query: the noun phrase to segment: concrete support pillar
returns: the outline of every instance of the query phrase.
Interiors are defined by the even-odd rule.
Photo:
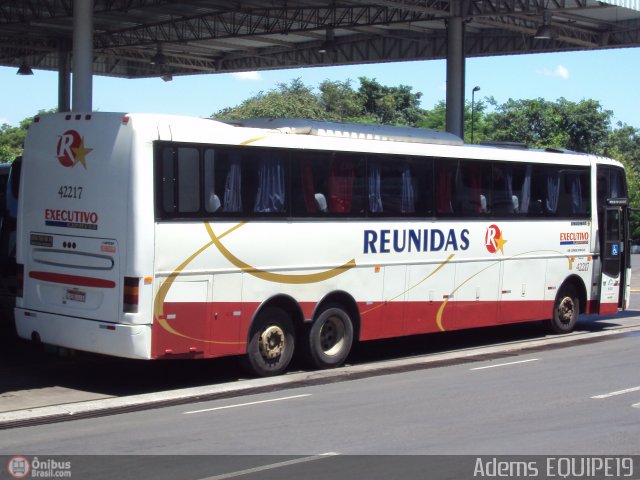
[[[72,98],[72,107],[74,111],[84,111],[88,112],[92,111],[92,87],[93,65],[93,14],[94,0],[74,0],[73,19],[73,75]]]
[[[63,112],[70,111],[70,91],[71,87],[70,66],[70,53],[66,43],[60,43],[58,47],[58,111]]]
[[[448,19],[447,32],[447,77],[446,100],[446,130],[464,139],[464,96],[465,74],[465,64],[464,43],[465,25],[462,17],[455,16]]]

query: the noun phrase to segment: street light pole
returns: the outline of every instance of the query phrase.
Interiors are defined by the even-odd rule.
[[[474,127],[475,117],[474,113],[475,107],[475,92],[476,92],[480,90],[480,86],[475,86],[472,91],[472,95],[471,114],[471,143],[474,143]]]

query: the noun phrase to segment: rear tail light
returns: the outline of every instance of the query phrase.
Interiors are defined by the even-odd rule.
[[[20,264],[16,264],[16,296],[20,298],[24,297],[23,296],[24,286],[24,265]]]
[[[124,277],[123,309],[124,313],[137,313],[139,305],[139,291],[140,279],[136,277]]]

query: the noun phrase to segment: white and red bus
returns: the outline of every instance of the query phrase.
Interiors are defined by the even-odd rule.
[[[610,159],[555,150],[540,151],[514,145],[499,147],[465,145],[454,135],[416,129],[294,120],[258,120],[228,124],[212,120],[147,114],[63,113],[38,117],[29,130],[24,149],[19,205],[17,258],[21,280],[15,314],[20,337],[73,349],[139,359],[200,358],[242,355],[258,375],[278,374],[286,369],[295,350],[304,353],[318,369],[342,365],[354,342],[544,319],[555,332],[571,332],[580,313],[611,314],[625,308],[630,289],[627,189],[622,165]]]

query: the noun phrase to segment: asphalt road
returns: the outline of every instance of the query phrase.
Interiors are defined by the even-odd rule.
[[[232,454],[303,455],[337,452],[343,454],[549,454],[640,454],[640,378],[638,367],[640,363],[639,334],[635,332],[589,344],[540,351],[511,357],[297,388],[281,390],[274,392],[75,421],[0,431],[0,453],[47,454]]]

